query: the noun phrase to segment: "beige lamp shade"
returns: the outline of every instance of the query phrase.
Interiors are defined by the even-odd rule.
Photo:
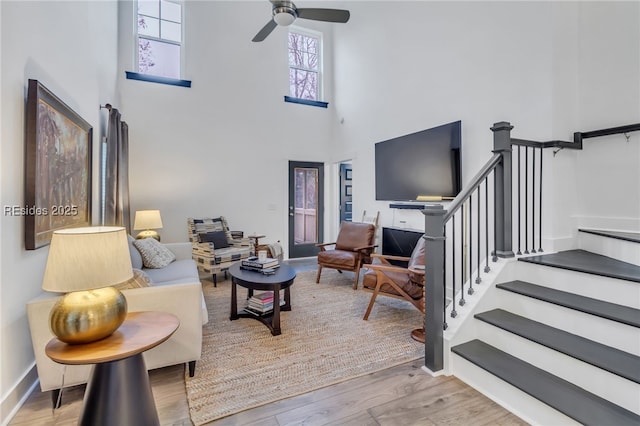
[[[126,231],[124,227],[84,227],[59,230],[53,233],[43,280],[42,288],[47,291],[58,292],[71,292],[95,289],[114,285],[130,279],[133,275],[132,267]]]
[[[136,211],[133,230],[138,230],[161,229],[163,226],[159,210],[139,210],[141,211]]]

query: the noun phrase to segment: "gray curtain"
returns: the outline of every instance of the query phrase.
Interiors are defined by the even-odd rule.
[[[129,234],[131,233],[130,224],[129,188],[128,177],[128,127],[126,122],[121,121],[121,115],[116,108],[111,108],[109,115],[107,134],[105,158],[105,174],[104,225],[124,226]]]

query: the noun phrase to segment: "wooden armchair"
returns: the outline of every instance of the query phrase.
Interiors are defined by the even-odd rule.
[[[321,249],[317,257],[318,267],[316,283],[319,283],[321,272],[324,267],[336,269],[340,272],[344,270],[355,272],[354,289],[357,289],[358,285],[360,268],[365,263],[370,262],[370,257],[376,246],[374,243],[375,235],[375,225],[368,223],[346,222],[342,222],[336,242],[320,244],[315,245]],[[334,245],[333,250],[326,247]]]
[[[363,319],[367,320],[370,314],[377,296],[382,295],[406,300],[423,313],[425,312],[424,293],[425,243],[424,238],[420,238],[417,243],[410,257],[373,254],[374,263],[361,266],[368,270],[363,277],[363,287],[373,292]],[[407,268],[392,265],[388,260],[408,261]]]

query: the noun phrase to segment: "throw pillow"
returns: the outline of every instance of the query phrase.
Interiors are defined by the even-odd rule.
[[[233,238],[229,229],[228,224],[226,220],[223,216],[216,218],[210,218],[192,219],[194,226],[194,230],[196,234],[212,232],[217,231],[224,231],[229,242],[232,242]]]
[[[213,243],[215,249],[219,249],[229,247],[229,244],[227,240],[226,233],[223,231],[216,231],[212,232],[204,233],[199,234],[200,242]]]
[[[146,238],[134,241],[134,245],[139,251],[142,257],[143,265],[148,268],[156,269],[165,267],[176,259],[175,255],[168,249],[159,242],[153,238]]]
[[[149,287],[151,284],[151,280],[149,276],[143,271],[139,269],[133,268],[133,277],[126,281],[122,283],[112,286],[119,290],[135,288]]]
[[[130,235],[128,235],[128,239],[130,255],[132,264],[132,268],[137,269],[141,269],[143,265],[143,261],[140,253],[133,243],[137,240]]]

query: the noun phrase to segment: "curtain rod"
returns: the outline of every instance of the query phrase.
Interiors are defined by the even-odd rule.
[[[98,106],[101,108],[99,109],[103,109],[105,108],[109,110],[110,112],[112,108],[112,105],[108,103],[103,106],[103,105]]]

